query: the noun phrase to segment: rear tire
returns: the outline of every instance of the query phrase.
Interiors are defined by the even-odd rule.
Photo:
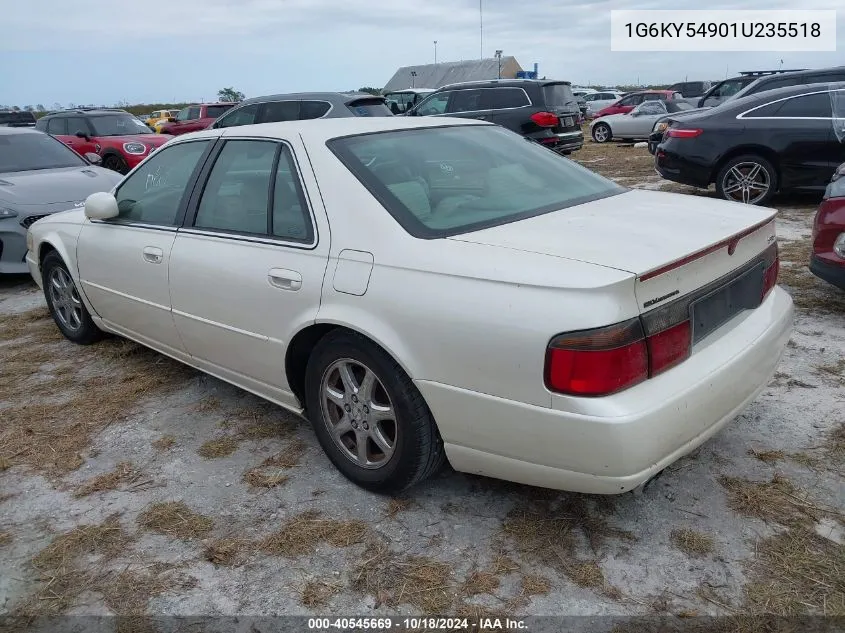
[[[762,205],[767,203],[777,191],[779,178],[776,168],[764,157],[754,154],[747,154],[734,157],[727,161],[718,172],[716,179],[716,189],[719,196],[726,200],[755,205]]]
[[[347,478],[363,488],[380,493],[394,493],[408,488],[435,474],[445,461],[445,452],[432,415],[420,393],[403,369],[383,350],[360,334],[335,329],[318,342],[308,361],[305,379],[306,410],[321,446],[336,468]]]
[[[605,143],[612,140],[612,132],[610,126],[605,123],[598,123],[593,128],[591,132],[593,140],[598,143]]]
[[[103,338],[104,332],[95,325],[87,309],[81,299],[80,294],[67,267],[60,256],[56,251],[52,251],[44,259],[42,266],[42,281],[45,297],[50,313],[63,335],[69,340],[77,344],[86,345],[96,342]]]

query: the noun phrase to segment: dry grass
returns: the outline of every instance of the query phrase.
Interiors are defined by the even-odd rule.
[[[168,450],[173,447],[176,443],[176,438],[172,435],[165,435],[150,443],[154,448],[159,451],[164,451]]]
[[[281,529],[267,537],[260,546],[265,553],[278,556],[293,557],[313,553],[321,542],[325,542],[335,547],[346,547],[363,541],[368,529],[367,524],[360,520],[339,520],[324,518],[319,511],[309,510],[293,517],[285,522]]]
[[[564,569],[564,573],[577,585],[581,587],[598,588],[604,586],[604,575],[598,563],[594,561],[587,561],[567,565]]]
[[[109,425],[126,417],[142,399],[154,395],[160,396],[183,385],[195,372],[185,366],[135,344],[112,337],[92,346],[77,346],[62,339],[46,310],[40,309],[23,314],[0,317],[0,337],[8,343],[0,346],[0,399],[9,405],[2,414],[9,423],[0,428],[0,456],[9,466],[24,465],[51,478],[57,478],[82,465],[91,437]],[[5,380],[7,373],[14,380]]]
[[[812,246],[810,238],[799,240],[778,240],[780,257],[783,264],[780,268],[779,283],[786,285],[791,292],[796,307],[799,311],[817,314],[837,314],[845,310],[845,295],[829,284],[819,279],[809,271],[808,265]]]
[[[138,524],[145,529],[185,540],[205,538],[211,531],[214,524],[212,519],[201,514],[195,512],[182,502],[173,501],[153,504],[138,516]]]
[[[125,569],[117,573],[107,574],[98,579],[95,588],[102,596],[107,606],[119,615],[138,616],[143,614],[150,599],[171,590],[185,590],[195,586],[196,579],[180,574],[175,566],[159,562],[146,566],[141,570]]]
[[[489,571],[480,571],[476,570],[469,574],[461,585],[460,590],[461,595],[468,597],[483,594],[493,594],[495,590],[499,588],[501,582],[499,576]]]
[[[748,449],[747,454],[765,463],[772,464],[784,459],[785,459],[786,455],[782,450],[772,450],[758,451],[754,449]]]
[[[377,608],[382,605],[393,607],[403,604],[414,606],[425,614],[443,615],[449,612],[453,603],[454,591],[451,566],[428,557],[411,555],[399,556],[392,552],[382,543],[371,543],[361,557],[363,561],[353,573],[353,588],[374,597]]]
[[[825,447],[830,457],[838,461],[840,465],[845,461],[845,422],[840,422],[827,435]]]
[[[824,516],[824,512],[799,494],[798,490],[786,478],[776,475],[770,481],[764,482],[751,481],[740,478],[724,476],[718,480],[728,494],[728,505],[738,513],[787,526],[791,526],[813,524]]]
[[[121,484],[130,482],[135,480],[139,477],[140,473],[131,462],[120,462],[112,471],[98,475],[88,480],[77,488],[74,492],[75,498],[81,498],[97,492],[112,490],[116,490]]]
[[[816,366],[815,371],[821,375],[829,378],[840,379],[845,376],[845,359],[841,359],[835,362]]]
[[[546,595],[551,591],[551,581],[546,577],[534,574],[524,574],[521,579],[521,592],[523,596]]]
[[[751,611],[787,616],[807,614],[845,617],[845,547],[802,528],[794,528],[763,540],[756,546],[756,557],[748,566],[753,580],[746,586],[746,607]]]
[[[296,426],[288,413],[270,403],[260,402],[256,404],[240,407],[233,416],[229,418],[223,423],[223,427],[233,429],[239,439],[245,440],[280,439],[286,438],[295,430]]]
[[[385,512],[386,516],[391,519],[395,518],[400,513],[408,509],[412,504],[412,500],[405,498],[391,498],[388,502]]]
[[[335,583],[325,580],[312,580],[306,582],[301,591],[300,596],[300,600],[301,604],[310,609],[326,606],[331,597],[339,593],[342,587]]]
[[[209,440],[202,444],[197,451],[200,456],[206,459],[214,459],[228,456],[234,453],[237,449],[239,444],[237,440],[228,436],[224,436],[216,439]]]
[[[247,470],[243,474],[242,481],[250,487],[259,488],[274,488],[284,484],[289,480],[289,477],[278,471],[274,472],[265,472],[259,467]]]
[[[298,465],[300,460],[307,450],[306,444],[297,437],[288,442],[285,448],[272,456],[267,458],[261,465],[265,467],[270,467],[290,469]]]
[[[694,557],[702,557],[713,552],[715,548],[715,543],[713,538],[708,535],[686,528],[681,528],[677,529],[673,529],[670,534],[670,540],[675,547],[689,556]]]
[[[218,410],[221,406],[221,401],[217,398],[213,396],[210,396],[201,400],[192,407],[193,410],[200,413],[205,413]]]
[[[13,540],[13,534],[9,531],[0,531],[0,546],[4,546],[10,544]]]
[[[205,559],[217,565],[230,567],[234,567],[242,564],[253,545],[251,541],[241,538],[225,538],[206,542],[204,547],[203,554]]]

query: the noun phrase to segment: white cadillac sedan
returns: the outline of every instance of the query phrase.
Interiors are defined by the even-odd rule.
[[[345,477],[366,488],[382,491],[402,490],[432,475],[446,458],[456,470],[546,487],[607,494],[631,490],[707,440],[751,402],[772,376],[792,329],[792,301],[777,285],[778,261],[773,210],[698,197],[626,189],[502,127],[465,119],[396,118],[288,122],[205,131],[175,138],[132,171],[112,193],[93,194],[82,209],[53,215],[32,225],[27,262],[59,328],[69,340],[88,345],[108,332],[132,339],[308,417],[325,452]]]

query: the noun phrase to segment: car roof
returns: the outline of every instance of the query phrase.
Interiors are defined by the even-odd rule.
[[[404,89],[400,89],[387,91],[385,94],[401,94],[405,93],[412,94],[419,94],[435,92],[437,89],[432,89],[422,88],[418,89],[414,88],[408,88]]]
[[[775,101],[779,99],[802,94],[824,92],[830,90],[845,90],[845,81],[836,82],[805,84],[774,89],[752,94],[733,100],[726,102],[719,106],[718,110],[723,111],[730,109],[749,107],[753,107],[755,104]]]
[[[27,134],[43,134],[45,133],[30,127],[0,127],[0,135]]]
[[[545,79],[516,79],[506,78],[504,79],[495,79],[459,82],[445,85],[438,89],[454,88],[462,86],[485,87],[506,86],[518,86],[535,85],[542,86],[558,84],[565,84],[571,86],[571,82],[565,80]]]
[[[78,116],[82,115],[87,116],[101,116],[119,114],[126,114],[132,116],[128,111],[121,109],[98,108],[96,109],[73,109],[49,112],[44,118],[48,117],[65,116]]]
[[[299,135],[317,143],[324,143],[333,138],[382,132],[442,127],[481,125],[494,125],[480,120],[445,117],[348,117],[344,118],[299,120],[238,126],[200,131],[179,136],[169,143],[182,142],[186,140],[208,137],[238,137],[243,136],[287,139]]]
[[[374,99],[384,99],[382,96],[359,92],[302,92],[300,93],[284,93],[255,97],[242,101],[238,105],[254,103],[261,103],[270,101],[293,100],[319,100],[326,101],[339,105],[345,104],[354,100],[369,98]]]

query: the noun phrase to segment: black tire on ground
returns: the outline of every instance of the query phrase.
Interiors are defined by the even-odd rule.
[[[435,474],[445,462],[444,448],[433,417],[421,394],[406,373],[386,352],[362,335],[344,330],[334,330],[320,340],[310,355],[306,370],[305,383],[306,412],[322,447],[331,461],[345,477],[363,488],[380,493],[394,493],[408,488]],[[349,359],[370,369],[381,383],[390,401],[395,417],[393,454],[383,466],[368,469],[358,465],[334,442],[322,403],[322,380],[335,362],[342,359]]]
[[[602,122],[595,125],[591,132],[593,140],[598,143],[610,142],[612,139],[612,132],[610,126],[607,124]]]
[[[120,156],[113,154],[109,154],[103,158],[102,167],[112,170],[125,175],[128,171],[128,166],[125,160]]]
[[[95,325],[87,309],[81,299],[72,277],[58,252],[52,251],[44,259],[42,266],[42,282],[48,308],[56,324],[64,336],[72,342],[83,345],[91,344],[98,341],[104,337],[105,333]],[[64,307],[69,296],[74,297],[77,311],[78,327],[74,328],[69,326],[70,319],[62,316],[61,311],[71,309],[70,306]],[[61,278],[69,280],[70,288],[66,294],[60,293],[53,285],[54,279]],[[57,299],[62,305],[56,304]]]
[[[719,196],[726,200],[738,202],[744,202],[755,205],[764,205],[774,196],[778,189],[779,183],[779,176],[777,170],[772,163],[761,155],[753,154],[746,154],[731,158],[721,167],[716,177],[716,190]],[[738,172],[746,176],[750,176],[755,168],[759,169],[755,179],[765,178],[768,183],[768,189],[761,195],[761,189],[747,189],[747,197],[742,188],[738,191],[730,191],[731,187],[736,185],[739,181],[737,177]]]

